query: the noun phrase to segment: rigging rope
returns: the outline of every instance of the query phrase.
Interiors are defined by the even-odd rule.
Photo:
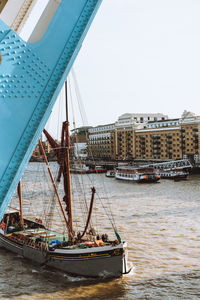
[[[88,126],[88,121],[87,117],[83,103],[79,87],[76,74],[74,68],[72,68],[71,71],[72,77],[74,81],[74,84],[76,96],[79,108],[80,113],[81,115],[82,121],[84,126]]]
[[[76,96],[78,102],[80,113],[82,119],[82,123],[84,124],[88,124],[86,115],[80,93],[76,76],[74,69],[71,71],[74,81]],[[100,176],[102,180],[102,182],[103,188],[105,192],[108,205],[108,210],[105,206],[100,196],[97,191],[97,195],[99,198],[101,203],[112,226],[114,230],[116,230],[116,226],[114,218],[111,207],[111,203],[110,203],[109,199],[105,186],[104,182],[102,177]],[[87,149],[92,158],[92,160],[95,166],[95,162],[94,157],[89,144],[87,144]],[[74,110],[72,101],[72,97],[70,97],[71,99],[72,110],[73,116],[73,121],[74,129],[76,128],[75,125],[76,124],[75,121]],[[89,174],[88,176],[89,180],[94,186],[94,181],[93,177],[92,180]],[[80,168],[82,166],[82,162],[80,158],[80,156],[78,156],[78,160],[80,164]],[[70,83],[70,85],[70,92],[72,96],[71,85]],[[78,146],[77,136],[76,137],[76,142]],[[88,212],[88,208],[87,206],[87,210]],[[69,81],[68,81],[69,83],[71,82]]]

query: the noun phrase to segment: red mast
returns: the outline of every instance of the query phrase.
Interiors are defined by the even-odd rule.
[[[66,122],[63,123],[64,145],[64,158],[63,163],[64,161],[63,170],[64,187],[65,195],[63,200],[64,200],[66,204],[66,209],[68,216],[68,222],[71,229],[70,235],[73,235],[73,224],[72,209],[71,190],[70,171],[69,149],[70,146],[69,129],[68,108],[67,86],[67,80],[65,83],[66,107]]]
[[[69,134],[68,108],[67,87],[67,81],[65,82],[66,106],[66,120],[67,121],[63,122],[62,128],[61,139],[61,144],[59,145],[44,128],[44,133],[51,146],[54,150],[56,154],[58,163],[59,163],[60,167],[57,179],[58,183],[60,180],[62,174],[63,176],[64,194],[63,201],[65,202],[66,206],[66,210],[68,218],[68,228],[69,238],[73,237],[74,233],[73,232],[73,227],[72,208],[71,191],[70,172],[70,168],[69,163],[70,165],[69,154],[70,141]]]

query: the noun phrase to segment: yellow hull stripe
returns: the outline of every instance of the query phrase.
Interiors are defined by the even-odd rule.
[[[8,239],[2,235],[0,237],[7,242],[21,248],[23,248],[23,245],[18,244],[14,242],[9,239]]]
[[[98,257],[107,256],[111,256],[111,254],[106,253],[104,254],[93,254],[85,256],[71,256],[69,257],[65,256],[61,256],[52,254],[48,254],[48,256],[56,258],[61,258],[66,259],[64,258],[69,259],[76,259],[89,258]],[[121,254],[114,254],[116,256]]]

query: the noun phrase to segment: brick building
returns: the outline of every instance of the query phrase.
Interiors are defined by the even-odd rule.
[[[119,160],[130,160],[135,158],[136,156],[136,148],[135,146],[136,142],[136,138],[135,131],[137,130],[141,130],[145,126],[147,122],[153,122],[167,119],[166,115],[155,113],[157,114],[131,114],[127,113],[120,116],[115,124],[115,154],[116,152],[115,158]]]
[[[115,159],[115,124],[105,124],[107,125],[102,125],[91,128],[88,131],[88,154],[89,158],[94,159],[100,159],[111,160]]]
[[[169,119],[164,121],[150,122],[146,125],[144,129],[136,130],[135,133],[135,158],[138,159],[174,159],[172,160],[187,158],[194,162],[198,162],[200,155],[200,143],[199,139],[200,133],[200,117],[192,115],[183,116],[179,119]]]

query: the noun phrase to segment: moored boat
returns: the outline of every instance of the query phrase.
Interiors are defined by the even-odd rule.
[[[160,179],[160,174],[159,174],[152,168],[147,168],[123,167],[118,167],[116,170],[115,177],[116,179],[130,181],[140,183],[154,183],[159,181]]]
[[[77,165],[72,165],[72,167],[70,169],[70,173],[75,174],[85,174],[89,173],[89,167],[88,167],[84,165],[79,166]]]
[[[170,179],[175,181],[186,180],[189,174],[188,172],[179,170],[169,170],[171,171],[165,170],[167,171],[160,171],[160,175],[161,179]]]
[[[105,175],[107,177],[114,178],[115,176],[115,170],[108,170]]]
[[[88,171],[88,173],[98,173],[96,174],[101,173],[106,173],[107,171],[107,169],[101,166],[95,166],[94,168],[90,168]]]

